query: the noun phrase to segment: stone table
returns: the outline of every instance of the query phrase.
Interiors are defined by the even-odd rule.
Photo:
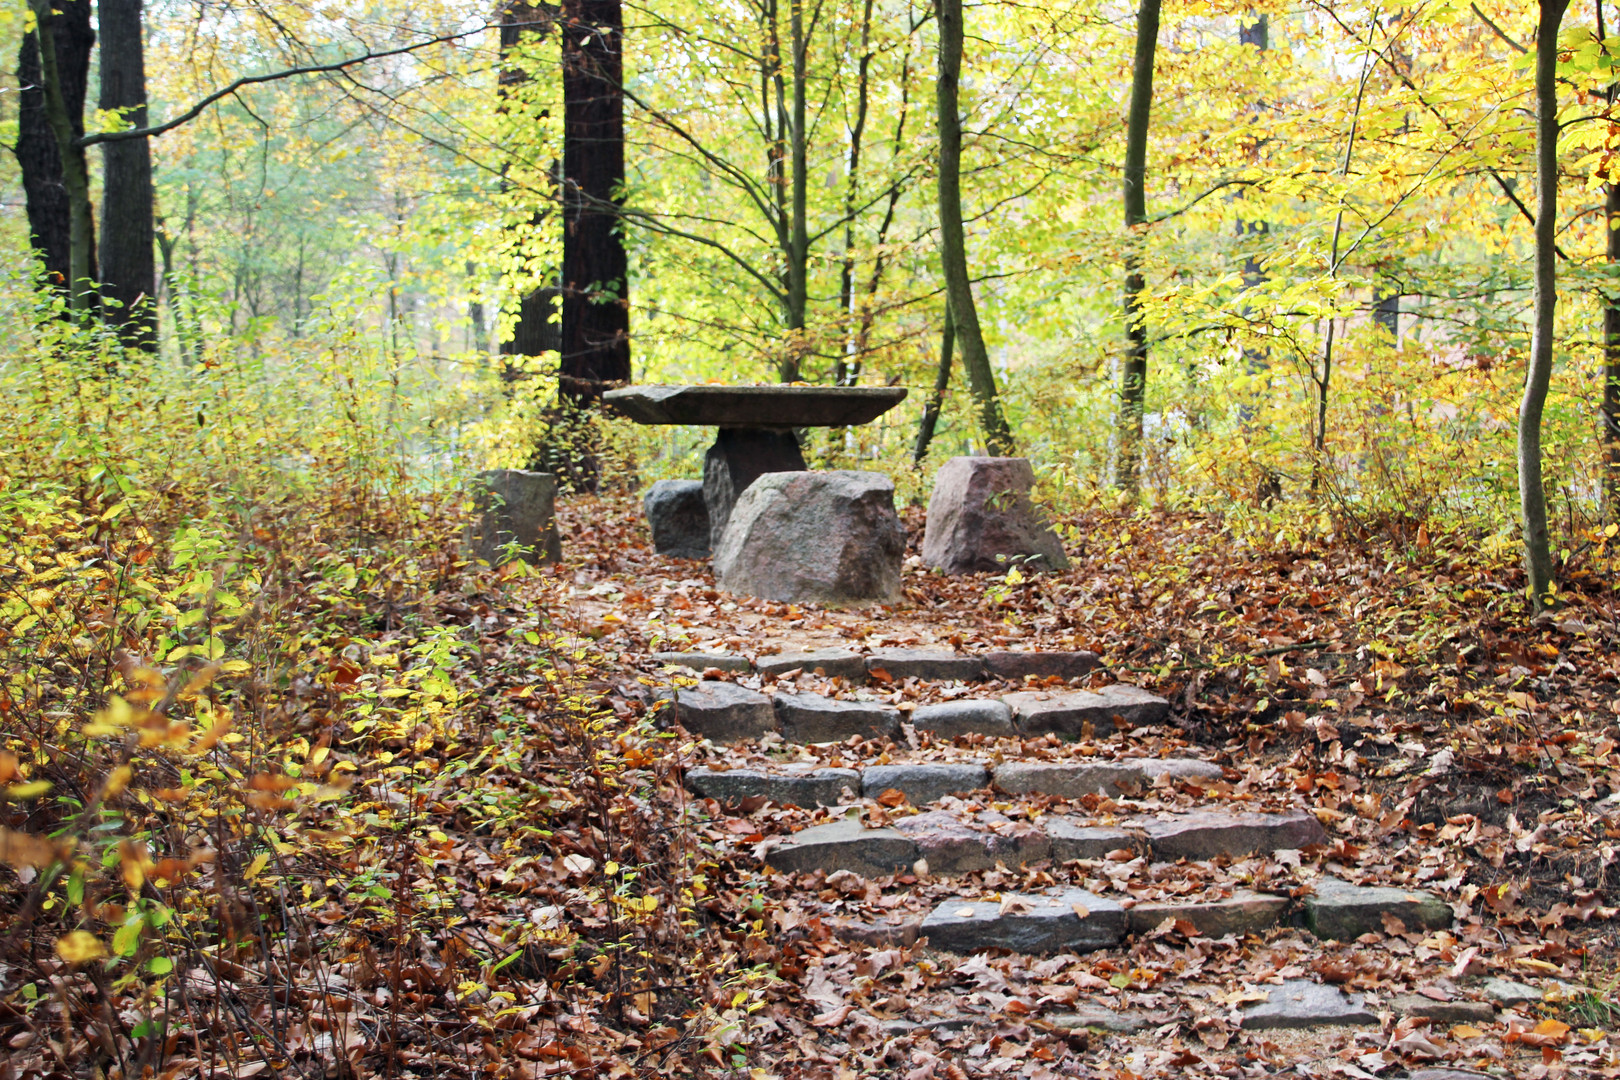
[[[684,386],[645,385],[607,391],[602,400],[608,405],[637,424],[713,426],[719,430],[704,462],[704,498],[710,517],[711,547],[716,550],[737,498],[761,474],[776,472],[801,472],[807,469],[794,429],[808,427],[847,427],[867,423],[902,402],[908,391],[901,387],[827,387],[783,384],[747,386],[700,385]]]

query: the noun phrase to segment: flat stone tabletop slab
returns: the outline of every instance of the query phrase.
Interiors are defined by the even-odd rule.
[[[908,395],[904,387],[841,387],[774,385],[740,386],[708,385],[679,386],[645,385],[606,391],[603,402],[637,423],[652,425],[694,425],[740,428],[846,427],[867,423],[900,403]]]

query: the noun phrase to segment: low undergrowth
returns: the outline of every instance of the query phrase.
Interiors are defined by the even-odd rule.
[[[415,393],[444,372],[338,340],[256,360],[220,353],[187,373],[110,361],[97,343],[66,339],[48,323],[27,355],[0,360],[0,1034],[0,1076],[496,1076],[707,1068],[745,1053],[741,1020],[765,990],[748,957],[747,891],[715,901],[713,872],[679,826],[684,807],[671,774],[680,749],[640,718],[607,709],[596,685],[598,659],[556,621],[558,580],[541,571],[470,564],[459,540],[469,508],[458,479],[475,468],[468,392]]]

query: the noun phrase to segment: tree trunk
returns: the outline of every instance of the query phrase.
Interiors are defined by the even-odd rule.
[[[1002,410],[978,318],[965,256],[965,242],[960,185],[961,131],[958,92],[964,33],[961,0],[939,0],[940,45],[937,86],[939,141],[939,167],[938,190],[942,269],[957,341],[989,454],[1009,457],[1014,451],[1014,443]]]
[[[595,403],[608,385],[630,380],[628,266],[617,205],[624,176],[621,0],[566,0],[562,8],[562,62],[564,99],[562,324],[560,394],[565,403]]]
[[[1604,321],[1604,361],[1598,432],[1601,460],[1600,494],[1603,520],[1610,524],[1620,522],[1620,292],[1604,291],[1602,300]],[[1613,276],[1620,271],[1620,183],[1610,182],[1605,187],[1606,252],[1610,274],[1608,290],[1620,289],[1620,281]],[[1608,51],[1601,1],[1597,6],[1597,35],[1603,50]],[[1620,98],[1620,83],[1611,83],[1604,94],[1611,110]]]
[[[500,343],[499,352],[502,356],[537,356],[546,352],[559,352],[561,345],[560,327],[551,317],[557,312],[560,290],[554,285],[546,285],[533,290],[521,298],[510,338]],[[498,77],[499,108],[504,113],[515,88],[529,82],[530,74],[523,68],[505,60],[527,37],[543,35],[550,26],[551,11],[523,0],[505,0],[499,8],[500,30],[499,47],[502,60]],[[503,362],[502,379],[509,385],[516,382],[518,367],[510,362]],[[542,208],[533,215],[528,227],[538,229],[544,222],[546,210]],[[475,327],[475,338],[482,335]]]
[[[1251,13],[1248,18],[1239,21],[1239,42],[1263,54],[1269,51],[1269,19],[1267,13]],[[1281,478],[1268,463],[1256,462],[1255,502],[1262,507],[1269,507],[1283,496]],[[1266,349],[1246,344],[1242,352],[1246,374],[1255,377],[1262,389],[1253,396],[1258,399],[1266,393],[1264,376],[1269,366],[1269,355]],[[1245,254],[1241,272],[1244,291],[1248,293],[1262,285],[1267,276],[1258,256],[1252,249]],[[1257,408],[1254,402],[1245,397],[1238,405],[1238,418],[1252,457]],[[1264,220],[1247,220],[1240,216],[1236,224],[1237,238],[1245,245],[1269,233],[1269,223]],[[1257,140],[1250,148],[1250,165],[1260,167],[1260,146]],[[1262,99],[1250,105],[1251,116],[1267,107]],[[1246,299],[1239,309],[1246,318],[1252,314]]]
[[[1555,250],[1557,195],[1557,93],[1556,70],[1559,28],[1569,0],[1540,0],[1535,55],[1536,133],[1536,196],[1534,309],[1531,349],[1519,418],[1518,455],[1521,513],[1529,596],[1534,610],[1541,611],[1553,603],[1555,588],[1542,474],[1541,425],[1553,367],[1553,339],[1557,296]]]
[[[1603,475],[1601,489],[1606,523],[1620,522],[1620,295],[1604,297],[1604,373],[1600,411],[1600,445],[1602,449]],[[1606,252],[1611,272],[1620,269],[1620,182],[1606,185],[1605,215],[1608,227]],[[1611,277],[1611,289],[1620,284]]]
[[[1393,343],[1399,343],[1399,323],[1401,294],[1392,282],[1383,282],[1375,287],[1374,298],[1373,317],[1375,324],[1383,329]]]
[[[782,381],[797,381],[801,376],[801,365],[807,346],[804,336],[807,321],[809,244],[807,224],[808,151],[806,122],[807,108],[807,44],[803,13],[803,0],[789,0],[792,74],[789,145],[791,180],[790,203],[790,246],[788,252],[788,315],[789,349]]]
[[[71,274],[71,205],[63,174],[62,157],[48,112],[38,33],[26,34],[19,51],[18,74],[19,93],[18,134],[13,150],[21,172],[32,244],[43,264],[50,284],[66,293]],[[70,0],[46,23],[47,33],[54,44],[55,67],[70,124],[74,126],[75,137],[83,134],[83,115],[91,53],[96,39],[91,25],[89,0]],[[93,258],[87,276],[96,276]]]
[[[150,353],[157,349],[154,195],[149,139],[139,138],[103,143],[103,187],[100,270],[103,281],[104,319],[117,328],[126,344]],[[124,126],[147,127],[147,98],[144,65],[143,0],[99,0],[98,17],[100,36],[100,108],[118,113]]]
[[[864,136],[870,100],[870,65],[874,54],[870,42],[874,0],[864,0],[861,27],[860,52],[856,75],[856,116],[849,132],[849,146],[846,163],[844,246],[840,280],[840,311],[846,322],[844,352],[835,363],[834,380],[836,385],[853,385],[861,366],[855,292],[855,226],[856,208],[860,189],[859,176]]]
[[[1160,0],[1140,0],[1139,6],[1123,177],[1124,220],[1128,235],[1125,262],[1124,308],[1127,350],[1121,368],[1118,444],[1115,483],[1133,496],[1139,489],[1148,359],[1147,332],[1141,305],[1145,282],[1142,266],[1142,227],[1146,221],[1145,196],[1146,151],[1151,109],[1156,42],[1160,19]]]
[[[920,466],[925,460],[936,430],[938,419],[942,411],[944,396],[948,389],[955,344],[955,325],[948,302],[945,309],[935,384],[925,405],[913,451],[914,464]]]

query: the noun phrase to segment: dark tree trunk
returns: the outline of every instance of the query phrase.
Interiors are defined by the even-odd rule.
[[[65,293],[70,271],[70,203],[64,182],[60,153],[47,115],[37,33],[26,34],[20,47],[17,77],[20,89],[17,139],[13,149],[22,177],[28,221],[34,247],[52,285]],[[68,0],[51,19],[51,37],[54,42],[64,97],[79,134],[83,135],[83,115],[91,53],[95,42],[89,0]]]
[[[1125,262],[1124,308],[1127,351],[1121,369],[1116,485],[1135,495],[1139,486],[1149,353],[1142,297],[1146,287],[1141,250],[1142,228],[1146,221],[1145,198],[1146,151],[1152,99],[1156,42],[1160,21],[1160,0],[1140,0],[1139,5],[1123,177],[1124,221],[1128,235]]]
[[[1599,443],[1602,449],[1603,478],[1601,487],[1605,522],[1620,522],[1620,295],[1606,295],[1603,308],[1604,322],[1604,375],[1601,399]],[[1606,253],[1611,273],[1620,267],[1620,184],[1610,182],[1606,189],[1605,215],[1608,225]]]
[[[1376,324],[1383,328],[1393,342],[1399,342],[1399,323],[1401,294],[1394,282],[1381,282],[1375,287],[1373,317]]]
[[[562,9],[562,61],[565,110],[562,199],[564,219],[561,321],[560,394],[565,403],[595,402],[609,384],[626,382],[631,378],[627,265],[617,201],[624,178],[621,7],[619,0],[565,0]]]
[[[937,187],[942,274],[958,352],[978,411],[981,429],[988,452],[994,456],[1011,456],[1016,448],[1001,406],[986,346],[980,326],[965,254],[965,239],[960,182],[962,132],[959,99],[959,84],[965,31],[961,0],[941,0],[938,8],[940,36],[936,92],[939,139],[939,169]]]
[[[1537,613],[1553,604],[1555,597],[1554,571],[1543,482],[1541,426],[1552,373],[1557,292],[1556,283],[1558,88],[1556,72],[1559,27],[1568,7],[1568,0],[1540,0],[1535,54],[1536,164],[1535,266],[1531,349],[1520,407],[1517,450],[1521,507],[1521,523],[1530,602]]]
[[[948,390],[955,347],[955,326],[948,303],[945,308],[939,356],[934,386],[926,402],[913,450],[913,464],[920,466],[925,460],[936,432],[938,420],[942,412],[944,397]]]
[[[1253,48],[1263,55],[1269,51],[1269,19],[1266,13],[1251,12],[1239,21],[1239,43]],[[1258,462],[1255,492],[1256,503],[1263,507],[1270,506],[1282,497],[1281,478],[1269,464]],[[1245,293],[1250,293],[1262,285],[1267,277],[1257,252],[1251,248],[1245,255],[1241,273]],[[1256,238],[1269,234],[1269,223],[1263,219],[1246,219],[1240,210],[1236,230],[1240,244],[1251,246]],[[1263,347],[1245,344],[1243,351],[1245,370],[1251,376],[1263,376],[1269,366],[1269,355]],[[1257,393],[1255,399],[1240,401],[1238,412],[1241,424],[1252,450],[1254,440]],[[1260,145],[1257,140],[1250,147],[1249,164],[1258,167],[1260,160]],[[1248,110],[1253,117],[1267,107],[1264,101],[1255,101]],[[1251,305],[1245,300],[1239,309],[1246,318],[1252,316]]]
[[[510,340],[501,342],[499,352],[505,356],[534,356],[560,350],[559,326],[550,318],[557,311],[558,289],[553,286],[542,286],[522,298]],[[500,6],[500,47],[503,60],[519,47],[526,38],[543,36],[549,29],[556,13],[554,5],[528,3],[524,0],[509,0]],[[499,90],[503,102],[515,93],[516,88],[528,82],[530,75],[522,66],[503,62],[498,76]],[[529,226],[536,229],[544,222],[547,211],[542,208],[536,212]],[[517,368],[508,362],[502,371],[509,383],[516,378]]]
[[[109,324],[119,327],[125,343],[152,353],[156,348],[154,189],[149,139],[141,138],[108,142],[103,145],[103,194],[100,245],[102,286],[104,317]],[[125,125],[144,128],[148,124],[143,39],[143,0],[99,0],[101,109],[118,112]]]

